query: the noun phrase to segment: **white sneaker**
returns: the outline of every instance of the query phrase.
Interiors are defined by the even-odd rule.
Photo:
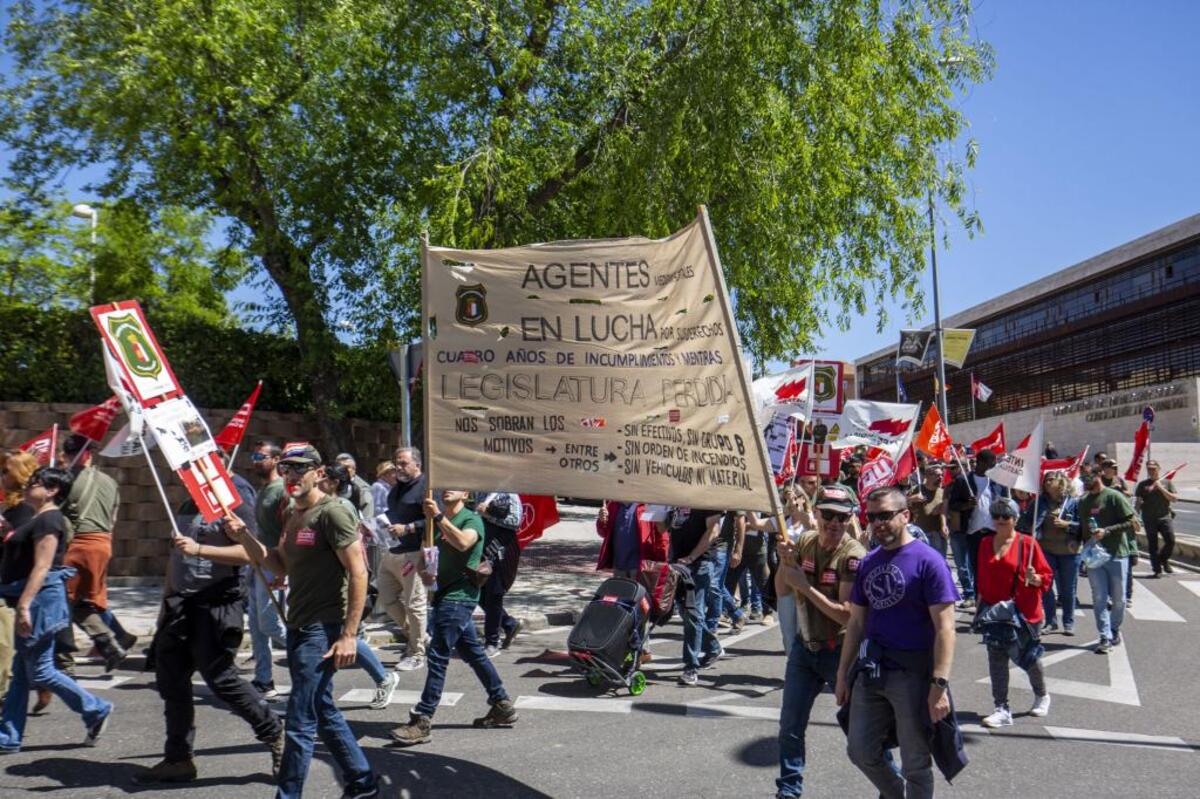
[[[997,707],[993,713],[981,720],[982,726],[989,728],[998,728],[1004,726],[1011,726],[1013,722],[1011,711],[1007,708],[1003,707]]]
[[[383,682],[376,686],[373,697],[369,704],[369,708],[377,710],[386,708],[389,704],[399,683],[399,674],[394,671],[390,671],[385,676]]]
[[[1035,702],[1029,714],[1036,717],[1043,717],[1047,716],[1051,703],[1051,696],[1047,694],[1036,698]]]
[[[394,667],[395,671],[402,672],[414,671],[425,667],[426,661],[425,656],[414,656],[403,657]]]
[[[487,645],[484,649],[485,654],[489,659],[494,658],[501,652],[500,648],[496,645]]]

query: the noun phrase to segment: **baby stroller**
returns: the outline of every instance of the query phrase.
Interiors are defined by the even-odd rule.
[[[639,668],[646,639],[647,620],[650,610],[650,601],[645,589],[638,581],[614,576],[601,583],[568,637],[568,650],[573,663],[593,686],[607,685],[627,688],[631,695],[637,696],[645,692],[646,676]]]

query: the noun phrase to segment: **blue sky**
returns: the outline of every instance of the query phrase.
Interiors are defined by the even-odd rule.
[[[974,16],[978,36],[994,46],[997,64],[992,81],[972,89],[960,102],[980,147],[978,167],[968,174],[971,201],[982,216],[985,233],[970,240],[950,220],[951,249],[938,252],[943,314],[947,315],[1059,270],[1200,210],[1200,41],[1200,2],[1189,0],[1054,2],[1027,0],[981,0]],[[876,333],[876,313],[855,321],[849,331],[827,330],[818,340],[817,355],[852,360],[896,341],[898,329],[908,322],[892,307],[886,331]],[[98,176],[93,172],[68,176],[68,190]],[[911,321],[918,325],[932,322],[932,301],[925,317]]]
[[[971,239],[951,228],[951,249],[938,252],[943,315],[954,313],[1200,211],[1200,2],[1181,0],[1066,2],[986,0],[976,5],[975,21],[979,37],[993,44],[997,63],[993,79],[964,96],[961,104],[980,147],[978,167],[968,175],[973,203],[983,218],[984,235]],[[819,355],[852,360],[896,342],[902,319],[894,317],[883,334],[875,333],[876,318],[859,319],[847,332],[829,331],[820,339]],[[917,324],[932,323],[932,301],[926,314]]]

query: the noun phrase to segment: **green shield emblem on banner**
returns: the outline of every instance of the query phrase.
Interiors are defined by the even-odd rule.
[[[120,316],[109,316],[106,323],[110,334],[118,349],[123,360],[134,375],[149,379],[158,378],[163,368],[162,362],[135,314],[131,312]]]
[[[474,284],[456,288],[456,305],[455,318],[461,324],[472,327],[482,324],[488,317],[488,311],[486,301],[486,290],[482,284]]]

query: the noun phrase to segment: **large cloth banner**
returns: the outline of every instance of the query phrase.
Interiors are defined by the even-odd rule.
[[[426,465],[432,486],[657,503],[691,507],[777,511],[777,501],[725,287],[705,213],[697,220],[668,238],[555,242],[488,251],[427,247],[424,254],[423,291],[426,320]]]
[[[961,369],[966,359],[973,341],[975,331],[971,329],[963,329],[943,328],[943,360],[949,364]]]
[[[934,331],[902,329],[900,333],[900,337],[896,357],[897,364],[904,362],[909,362],[919,367],[923,365],[931,341],[934,335]]]

